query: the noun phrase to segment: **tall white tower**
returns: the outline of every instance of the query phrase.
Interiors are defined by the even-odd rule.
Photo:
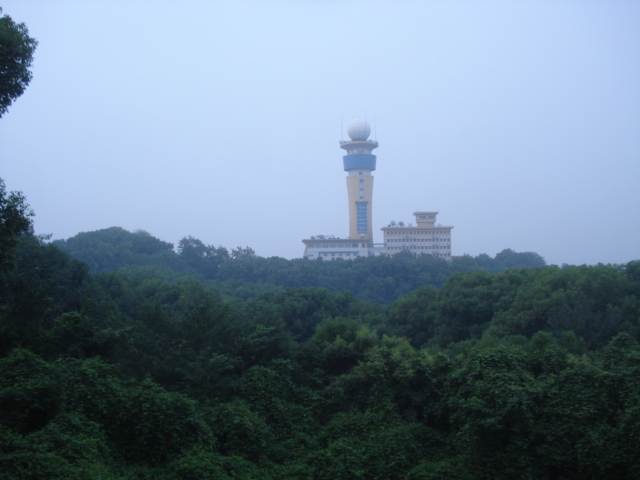
[[[372,202],[373,182],[374,178],[371,173],[376,169],[376,156],[371,153],[378,146],[378,142],[369,140],[371,130],[370,125],[364,119],[355,119],[348,125],[347,132],[351,140],[340,142],[340,147],[348,153],[343,156],[344,170],[349,173],[346,179],[347,185],[349,209],[349,238],[365,241],[369,244],[373,244],[372,227]]]

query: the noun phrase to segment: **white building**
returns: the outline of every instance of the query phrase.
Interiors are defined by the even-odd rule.
[[[305,247],[304,258],[315,259],[319,258],[326,259],[334,259],[338,258],[349,259],[353,259],[359,256],[369,256],[372,249],[368,242],[364,241],[337,238],[330,236],[319,235],[303,240]]]
[[[391,222],[388,227],[383,227],[384,247],[385,254],[392,255],[402,252],[409,252],[417,256],[422,255],[430,255],[451,260],[451,234],[452,226],[441,226],[435,224],[438,212],[415,212],[416,225]]]

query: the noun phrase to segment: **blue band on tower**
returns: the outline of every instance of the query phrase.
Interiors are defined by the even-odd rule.
[[[376,164],[376,155],[370,154],[351,154],[343,156],[344,170],[347,171],[351,170],[360,169],[375,170]]]

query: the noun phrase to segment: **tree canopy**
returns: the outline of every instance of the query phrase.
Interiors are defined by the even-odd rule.
[[[31,67],[35,50],[38,42],[29,36],[28,30],[24,23],[16,23],[7,15],[3,15],[0,19],[0,119],[15,100],[22,95],[32,78]]]
[[[25,228],[14,233],[15,263],[0,273],[0,465],[3,478],[276,479],[533,479],[636,479],[640,471],[640,381],[640,285],[637,261],[623,266],[541,266],[538,256],[505,250],[501,255],[462,258],[463,265],[407,256],[328,262],[259,258],[249,248],[228,251],[185,236],[177,250],[143,231],[131,232],[117,228],[82,234],[62,242],[48,243]],[[354,294],[341,288],[366,280],[368,287]],[[91,266],[59,249],[58,245],[89,261]]]
[[[224,294],[244,299],[269,291],[276,291],[288,288],[324,288],[330,291],[352,292],[358,299],[388,304],[424,285],[441,288],[451,274],[481,270],[498,274],[508,268],[541,267],[546,263],[539,255],[529,252],[520,253],[505,249],[492,258],[484,254],[475,257],[467,256],[455,258],[450,262],[428,255],[416,257],[410,254],[361,258],[350,261],[312,261],[300,258],[289,260],[277,257],[265,258],[259,256],[249,247],[226,248],[207,244],[191,236],[182,237],[175,250],[172,244],[158,239],[144,231],[130,232],[117,226],[101,230],[80,233],[68,239],[53,242],[60,248],[80,260],[87,262],[94,273],[112,272],[116,271],[145,278],[160,277],[173,280],[192,280],[197,278]]]
[[[640,472],[640,260],[623,265],[547,266],[538,254],[507,249],[494,256],[460,257],[449,262],[429,256],[395,255],[329,262],[258,257],[250,247],[218,248],[187,235],[175,247],[144,232],[113,227],[50,243],[32,231],[32,212],[21,192],[7,192],[0,178],[0,477],[6,479],[262,480],[451,480],[636,480]],[[27,84],[35,41],[7,16],[0,19],[0,70],[18,80],[2,93],[0,116]],[[8,44],[16,53],[4,71]]]
[[[31,219],[33,213],[21,192],[7,192],[4,181],[1,177],[0,179],[0,272],[5,268],[11,259],[20,236],[29,232],[32,227],[32,223]]]

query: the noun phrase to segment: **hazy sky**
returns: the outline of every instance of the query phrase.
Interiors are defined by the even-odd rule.
[[[505,248],[540,253],[550,264],[623,263],[640,258],[640,3],[636,1],[269,1],[90,1],[0,0],[4,13],[25,24],[38,42],[31,84],[0,121],[0,174],[10,190],[22,190],[36,213],[36,231],[60,238],[112,226],[146,230],[158,238],[175,243],[188,234],[217,246],[250,246],[261,256],[301,257],[304,238],[318,234],[348,235],[347,191],[339,143],[351,119],[366,116],[380,144],[374,182],[373,221],[375,241],[383,241],[380,229],[392,220],[410,222],[415,210],[438,210],[440,223],[452,226],[452,255],[488,253],[492,256]]]

